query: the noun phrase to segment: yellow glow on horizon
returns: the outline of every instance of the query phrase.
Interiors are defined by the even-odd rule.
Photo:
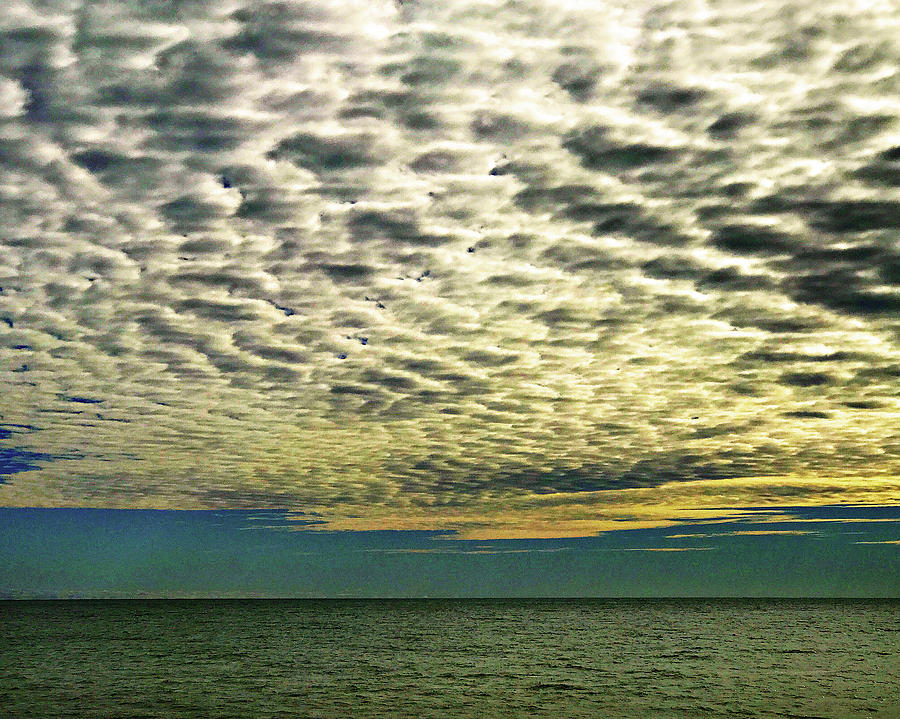
[[[453,538],[480,540],[515,539],[540,539],[586,537],[617,530],[673,527],[689,522],[725,523],[739,519],[761,524],[788,521],[830,521],[798,519],[778,509],[785,506],[862,505],[896,505],[900,496],[900,479],[878,478],[779,478],[767,477],[666,483],[656,487],[574,493],[532,494],[501,500],[473,502],[471,506],[449,510],[445,507],[413,508],[370,507],[365,513],[361,507],[338,507],[324,517],[324,524],[301,528],[305,531],[328,530],[366,531],[379,530],[446,530],[455,532]],[[804,534],[804,530],[745,530],[738,534]],[[768,516],[746,510],[750,508],[772,507]]]

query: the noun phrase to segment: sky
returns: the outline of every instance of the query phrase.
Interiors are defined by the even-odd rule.
[[[547,564],[578,556],[560,593],[691,593],[757,585],[726,582],[733,559],[769,578],[768,593],[900,594],[900,93],[900,12],[894,0],[510,0],[122,1],[8,0],[0,11],[0,468],[0,556],[2,593],[80,592],[267,593],[265,571],[248,584],[140,583],[121,562],[138,572],[162,521],[194,527],[170,548],[225,571],[201,541],[222,511],[234,527],[260,512],[276,518],[268,530],[227,533],[245,562],[266,554],[250,537],[269,536],[285,555],[374,542],[386,552],[359,551],[319,587],[285,583],[278,592],[389,595],[402,562],[416,560],[428,579],[399,593],[546,592]],[[448,540],[532,548],[523,586],[492,583],[479,554],[441,552]],[[72,560],[90,536],[124,582],[110,587],[58,567],[42,547]],[[817,558],[794,588],[770,563],[777,557],[838,557],[843,585],[824,580]],[[594,560],[609,555],[646,585],[592,583]],[[813,515],[829,532],[803,534],[721,534],[714,527],[765,532]],[[672,534],[715,535],[712,549],[665,553]],[[857,522],[878,509],[877,534],[859,540]],[[599,551],[636,538],[643,551]],[[390,553],[397,536],[418,552]],[[102,529],[120,521],[129,541]],[[453,569],[456,584],[434,579]]]
[[[629,529],[578,538],[467,540],[450,530],[302,531],[296,526],[315,527],[320,519],[272,510],[208,510],[0,509],[4,532],[0,532],[0,599],[275,597],[305,598],[688,597],[896,597],[900,594],[900,507],[833,506],[746,508],[715,520],[662,528]]]

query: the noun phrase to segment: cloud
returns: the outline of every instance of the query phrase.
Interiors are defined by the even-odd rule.
[[[715,231],[711,239],[712,243],[718,248],[742,254],[746,253],[777,254],[788,252],[794,248],[796,244],[789,235],[761,227],[734,225],[728,225]]]
[[[638,552],[679,552],[702,551],[711,551],[717,549],[714,547],[646,547],[642,548],[623,548],[609,549],[605,551]]]
[[[363,167],[377,163],[373,145],[375,139],[363,134],[355,134],[330,136],[320,136],[310,133],[299,133],[281,141],[265,155],[269,159],[286,159],[299,166],[318,173],[338,172]]]
[[[726,536],[789,536],[812,535],[817,533],[812,530],[784,529],[786,530],[736,530],[727,532],[697,533],[679,533],[666,535],[666,539],[698,538],[702,538]]]
[[[891,494],[883,480],[900,470],[896,441],[898,268],[896,183],[895,14],[875,5],[848,16],[837,0],[795,11],[816,36],[787,33],[777,3],[744,3],[699,14],[690,2],[648,10],[616,1],[602,14],[577,4],[541,2],[476,9],[464,3],[304,2],[158,5],[112,2],[78,9],[17,0],[0,23],[0,422],[40,429],[1,437],[8,466],[0,504],[314,508],[331,510],[328,522],[432,524],[451,507],[465,531],[589,533],[627,515],[648,522],[712,495],[724,507],[788,496],[818,502]],[[544,509],[551,500],[569,507],[557,523]]]
[[[755,122],[757,118],[751,113],[736,111],[730,111],[722,114],[706,127],[706,131],[716,139],[733,139],[741,129]]]
[[[782,384],[799,387],[815,387],[829,384],[833,381],[833,377],[827,373],[821,372],[789,372],[782,375],[781,380]]]
[[[329,30],[330,13],[320,7],[305,3],[272,2],[255,5],[237,10],[231,14],[231,18],[239,23],[241,27],[237,34],[224,40],[221,45],[235,53],[248,52],[254,54],[258,60],[266,62],[289,62],[302,53],[326,53],[340,50],[347,41],[344,37]]]
[[[551,76],[554,81],[574,99],[583,102],[590,98],[599,79],[602,68],[588,57],[569,60],[556,67]]]
[[[678,149],[644,142],[628,142],[611,137],[607,128],[600,126],[592,126],[570,133],[562,142],[563,147],[579,157],[583,165],[590,169],[607,172],[624,172],[639,169],[649,165],[674,162],[680,155]]]

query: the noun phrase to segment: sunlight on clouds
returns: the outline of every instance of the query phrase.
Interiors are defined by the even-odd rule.
[[[610,490],[588,493],[504,497],[498,501],[469,502],[462,510],[440,506],[431,512],[408,506],[404,513],[381,507],[345,506],[325,515],[322,525],[298,528],[314,530],[454,530],[459,538],[476,540],[569,537],[584,537],[617,530],[674,527],[687,523],[725,524],[739,520],[752,523],[843,521],[834,519],[808,520],[785,514],[780,508],[788,504],[797,507],[811,507],[836,504],[881,506],[894,503],[900,484],[897,480],[842,480],[798,482],[796,478],[767,478],[763,479],[672,483],[646,489]],[[703,536],[815,534],[812,530],[774,530],[758,529]],[[731,490],[724,493],[721,484],[730,485]],[[860,522],[889,520],[861,518]],[[695,535],[673,534],[672,539]]]
[[[728,532],[720,533],[696,534],[689,533],[685,534],[675,534],[667,535],[667,539],[693,538],[700,537],[735,536],[793,536],[815,534],[817,533],[813,531],[801,530],[740,530]]]
[[[455,528],[468,536],[581,536],[628,526],[661,526],[723,507],[898,502],[898,320],[900,316],[897,85],[899,15],[890,3],[794,2],[573,2],[490,3],[413,1],[153,4],[116,2],[81,7],[22,1],[0,12],[0,458],[0,504],[12,506],[255,507],[320,511],[331,528]]]

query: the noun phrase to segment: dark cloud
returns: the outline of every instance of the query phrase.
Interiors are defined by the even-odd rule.
[[[417,389],[418,385],[415,378],[409,376],[394,374],[380,370],[370,369],[365,371],[361,375],[361,379],[365,382],[378,385],[390,391],[409,391]]]
[[[575,99],[582,102],[587,100],[591,95],[599,79],[602,70],[600,66],[588,58],[578,60],[574,60],[563,63],[556,67],[552,74],[552,80]]]
[[[345,282],[352,283],[365,280],[374,274],[377,270],[373,267],[365,264],[352,262],[325,262],[320,264],[316,263],[311,263],[305,266],[309,269],[316,269],[326,274],[328,277],[337,282]]]
[[[235,212],[235,216],[242,219],[263,223],[270,223],[274,225],[288,224],[297,217],[297,198],[276,187],[257,186],[250,189],[241,189],[241,203]],[[352,192],[351,188],[340,188],[338,192]]]
[[[745,253],[771,255],[787,253],[796,248],[799,243],[788,234],[760,226],[744,225],[727,225],[714,231],[711,238],[712,244],[721,249],[739,253]]]
[[[265,278],[260,274],[247,274],[241,267],[222,267],[224,268],[188,270],[175,273],[171,277],[171,282],[176,285],[181,285],[185,286],[196,285],[233,291],[245,291],[260,294],[264,293],[266,285]]]
[[[425,133],[438,129],[444,124],[435,108],[435,98],[427,92],[406,88],[401,90],[363,90],[350,96],[345,102],[345,106],[338,113],[341,119],[349,121],[360,120],[367,118],[392,119],[406,128]]]
[[[72,157],[73,161],[92,173],[100,175],[108,173],[113,177],[119,177],[123,172],[127,173],[129,168],[134,169],[134,163],[145,165],[139,169],[144,173],[160,165],[151,159],[147,165],[148,158],[130,156],[122,153],[105,149],[90,149],[75,153]]]
[[[791,411],[783,413],[783,416],[790,418],[803,419],[826,419],[831,416],[826,412],[814,410],[798,410],[796,411]]]
[[[443,57],[436,55],[424,55],[396,65],[390,65],[383,68],[382,72],[387,75],[396,75],[406,85],[413,88],[443,86],[454,81],[462,68],[460,62],[450,57]]]
[[[285,159],[299,166],[314,172],[337,172],[355,169],[377,164],[378,160],[371,137],[360,133],[331,136],[321,136],[306,132],[301,132],[279,142],[266,156],[270,159]]]
[[[597,324],[591,316],[580,307],[569,305],[570,306],[562,305],[547,310],[536,312],[534,318],[552,328],[574,327],[593,326]]]
[[[203,506],[211,508],[256,509],[282,510],[287,511],[296,510],[297,497],[296,493],[275,489],[257,489],[249,487],[232,488],[226,487],[202,487],[192,492],[200,501]],[[320,519],[299,520],[304,525],[322,523]],[[297,520],[291,519],[291,525]]]
[[[810,223],[814,228],[837,234],[865,232],[875,230],[893,230],[900,229],[900,202],[891,200],[847,200],[830,202],[812,201],[802,207],[810,213]]]
[[[829,374],[821,372],[812,372],[798,371],[784,373],[779,380],[782,384],[798,387],[817,387],[833,383],[834,378]]]
[[[243,346],[242,348],[262,359],[287,364],[306,364],[310,359],[310,354],[303,350],[294,349],[283,347],[253,344]],[[277,369],[277,371],[284,371],[288,369],[282,366],[277,368],[267,368],[267,371]],[[286,377],[294,378],[294,374],[289,374]]]
[[[149,147],[157,147],[174,152],[186,152],[207,153],[234,149],[251,136],[255,128],[248,120],[237,116],[226,116],[211,110],[201,110],[188,107],[160,109],[147,114],[143,118],[149,127],[156,131],[155,137],[147,143]]]
[[[894,383],[900,381],[900,363],[895,364],[880,366],[872,366],[861,369],[856,373],[853,379],[853,383],[858,384],[864,384],[870,382],[881,382]]]
[[[161,214],[170,224],[174,231],[181,233],[189,233],[204,229],[218,220],[226,218],[231,212],[228,207],[221,204],[209,201],[201,197],[183,196],[163,204],[159,209]]]
[[[681,234],[677,228],[653,217],[644,207],[632,202],[619,202],[605,200],[598,196],[597,190],[592,185],[560,185],[556,186],[534,186],[525,188],[516,194],[514,199],[519,206],[531,212],[543,212],[552,211],[556,216],[578,222],[592,222],[595,234],[623,234],[638,240],[669,246],[685,245],[689,240]]]
[[[190,104],[213,103],[225,100],[233,95],[237,89],[238,80],[236,76],[234,59],[224,52],[199,42],[188,40],[168,48],[157,55],[156,64],[157,68],[171,78],[166,89],[166,97],[160,97],[161,103],[168,99],[173,103]]]
[[[69,107],[59,105],[60,94],[55,86],[57,82],[57,74],[50,64],[46,48],[41,48],[45,41],[56,39],[51,36],[45,38],[41,32],[13,32],[0,39],[0,50],[23,40],[25,44],[34,46],[33,55],[16,68],[17,79],[27,94],[24,108],[26,121],[37,123],[46,123],[72,113]]]
[[[628,142],[616,139],[606,127],[592,126],[569,134],[563,138],[563,147],[578,156],[584,166],[592,170],[614,173],[631,171],[663,163],[672,163],[678,160],[682,153],[676,148],[641,142]]]
[[[519,358],[516,353],[505,352],[501,350],[476,350],[465,355],[463,359],[476,365],[491,367],[497,367],[513,363]]]
[[[460,168],[459,158],[451,152],[438,150],[434,150],[420,154],[410,165],[410,168],[417,172],[441,174],[442,173],[452,173],[458,171]]]
[[[853,45],[842,52],[834,62],[833,67],[836,71],[847,73],[855,73],[870,70],[885,62],[889,62],[896,58],[896,53],[891,51],[891,44],[880,42],[868,42]]]
[[[900,163],[895,162],[874,162],[864,166],[854,172],[854,176],[867,182],[890,187],[900,187]]]
[[[549,264],[560,266],[571,272],[600,271],[612,272],[633,265],[629,261],[610,252],[599,249],[594,245],[583,242],[560,242],[549,247],[541,253],[540,259]],[[515,286],[513,278],[504,281],[505,286]]]
[[[863,354],[851,352],[839,351],[816,355],[804,353],[763,349],[759,349],[742,354],[739,359],[747,361],[770,363],[787,363],[792,364],[800,362],[840,362],[854,360],[865,360],[870,358]]]
[[[529,287],[534,283],[531,279],[515,274],[504,274],[492,275],[484,280],[484,284],[501,288],[520,287]],[[576,257],[582,254],[576,250],[573,254],[560,253],[552,256],[553,259],[558,259]],[[587,254],[594,254],[587,250]]]
[[[178,254],[213,255],[223,253],[230,248],[230,244],[226,241],[222,239],[213,237],[202,237],[184,241],[178,248]]]
[[[367,397],[375,394],[378,392],[374,388],[361,385],[354,385],[338,384],[332,386],[330,390],[334,395],[349,395]]]
[[[750,113],[734,111],[723,114],[707,126],[706,130],[709,134],[718,139],[731,139],[741,130],[747,126],[753,124],[757,119],[754,115]]]
[[[789,294],[799,301],[820,304],[839,311],[861,315],[892,315],[900,310],[900,293],[875,289],[870,280],[852,270],[839,267],[820,272],[790,277],[782,283]]]
[[[895,146],[878,153],[872,161],[853,172],[855,177],[859,178],[866,182],[891,187],[900,186],[900,146]]]
[[[840,116],[843,113],[835,113],[831,120],[830,132],[822,133],[821,129],[816,127],[811,129],[820,131],[819,143],[823,148],[836,149],[857,143],[862,143],[878,136],[896,125],[897,119],[894,115],[876,114],[869,114],[848,118]]]
[[[223,322],[250,321],[261,318],[258,307],[253,304],[237,301],[221,301],[197,298],[190,298],[179,303],[177,307],[180,312],[190,312],[204,318]]]
[[[222,42],[223,48],[236,53],[251,53],[263,62],[288,62],[305,53],[336,53],[346,46],[347,40],[344,36],[328,31],[321,23],[328,18],[323,8],[307,3],[272,2],[256,4],[236,11],[230,17],[242,25],[238,33]]]
[[[844,402],[844,405],[850,408],[855,409],[870,410],[883,408],[885,406],[882,402],[874,400],[851,400]]]
[[[700,427],[690,432],[691,439],[704,439],[730,435],[743,432],[751,428],[749,424],[738,425],[731,423],[724,423],[719,425]]]
[[[451,238],[433,233],[423,232],[413,212],[405,211],[358,210],[349,215],[347,225],[353,239],[358,242],[363,243],[380,239],[413,245],[428,246],[436,246],[445,243]]]
[[[641,269],[648,276],[660,279],[683,280],[696,280],[704,276],[708,277],[710,273],[708,269],[700,266],[690,258],[668,255],[663,255],[642,264]]]
[[[744,291],[756,291],[768,289],[772,286],[772,278],[762,275],[745,274],[735,267],[725,267],[708,272],[698,279],[698,288],[705,290],[719,290],[739,292]],[[774,320],[766,325],[759,325],[770,331],[800,331],[793,329],[779,330],[771,328],[778,327],[792,327],[797,325],[783,320]]]
[[[522,138],[531,131],[530,125],[526,120],[507,114],[483,110],[476,113],[475,119],[471,121],[470,129],[477,139],[488,139],[502,141],[513,141]]]
[[[876,245],[870,244],[861,244],[848,247],[811,247],[800,249],[793,253],[789,261],[782,263],[776,263],[775,266],[795,271],[799,269],[808,270],[829,266],[855,267],[866,268],[890,262],[894,259],[890,253]]]
[[[590,207],[589,200],[598,200],[596,189],[590,184],[576,184],[574,185],[540,186],[527,187],[515,195],[515,202],[524,209],[530,211],[553,211],[562,206],[566,208],[585,206]],[[581,216],[575,218],[584,220],[595,218]]]
[[[501,471],[490,477],[489,484],[470,480],[469,490],[479,490],[486,484],[490,486],[508,486],[541,494],[593,492],[624,489],[651,488],[670,482],[723,479],[746,476],[753,473],[756,463],[749,454],[715,460],[699,455],[685,454],[668,456],[662,455],[619,464],[601,463],[562,467],[546,470]]]
[[[701,88],[681,87],[675,86],[665,83],[657,82],[649,85],[635,95],[638,103],[650,106],[658,111],[666,113],[690,110],[696,104],[705,98],[707,92]]]

